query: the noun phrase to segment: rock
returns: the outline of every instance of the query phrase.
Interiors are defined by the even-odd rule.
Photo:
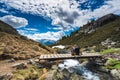
[[[47,69],[45,68],[43,68],[42,71],[43,74],[47,73]]]
[[[7,74],[1,76],[0,74],[0,80],[10,80],[13,75],[12,73],[9,73]]]
[[[53,65],[52,68],[52,69],[57,70],[58,69],[57,65]]]
[[[70,80],[83,80],[81,76],[80,78],[80,76],[76,74],[73,74],[70,76]]]
[[[111,74],[116,80],[120,80],[120,70],[114,69],[110,71]]]
[[[39,59],[36,59],[33,61],[38,62],[39,62]]]
[[[68,73],[70,72],[66,69],[65,69],[61,71],[59,71],[59,70],[54,72],[53,79],[51,80],[83,80],[81,76],[80,76],[75,73],[70,74],[72,73]]]
[[[38,62],[42,64],[46,63],[46,60],[41,60]]]
[[[69,77],[70,75],[69,71],[66,69],[65,69],[62,71],[64,76]]]
[[[69,69],[68,67],[68,72],[71,73],[71,74],[76,72],[75,69],[76,68],[71,67]]]
[[[52,78],[52,80],[64,80],[64,78],[62,77],[64,77],[62,72],[57,70],[56,70],[53,75]]]
[[[10,58],[12,59],[8,60],[9,63],[14,62],[15,62],[15,59],[14,58]]]
[[[19,69],[23,69],[28,68],[28,67],[27,63],[18,63],[16,64],[15,64],[11,67],[14,68]]]
[[[109,65],[110,64],[110,60],[107,60],[105,64],[103,65]]]
[[[53,80],[53,76],[56,71],[57,70],[51,70],[47,73],[46,80]]]
[[[82,66],[86,66],[88,63],[88,61],[85,61],[81,63]]]
[[[35,64],[35,61],[31,59],[30,60],[29,58],[28,63],[33,64]]]

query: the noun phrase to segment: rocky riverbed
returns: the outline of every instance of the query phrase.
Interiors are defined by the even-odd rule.
[[[109,72],[105,71],[103,73],[103,69],[99,69],[99,71],[97,67],[99,67],[94,65],[96,64],[89,64],[89,62],[86,62],[80,63],[76,60],[68,60],[64,62],[58,66],[58,71],[57,69],[54,73],[54,75],[52,79],[53,80],[119,80],[117,79],[116,79],[113,77],[112,76]]]
[[[109,64],[109,61],[107,60],[103,63],[98,63],[99,61],[99,59],[97,63],[96,61],[83,60],[67,59],[69,60],[55,61],[44,61],[36,62],[32,60],[27,61],[25,61],[29,63],[25,64],[22,64],[15,67],[17,67],[20,69],[16,69],[16,71],[10,73],[5,75],[0,75],[0,80],[17,80],[15,79],[23,80],[27,80],[25,79],[32,80],[120,80],[120,69],[116,69],[112,68],[114,69],[109,68],[111,69],[104,67]],[[12,62],[12,64],[15,63],[17,62]],[[10,62],[9,64],[11,64]]]

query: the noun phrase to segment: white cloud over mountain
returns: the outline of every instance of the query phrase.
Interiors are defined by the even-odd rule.
[[[11,15],[5,15],[7,16],[0,17],[0,21],[1,20],[14,27],[15,28],[26,27],[24,26],[28,25],[28,21],[24,18],[18,17]]]
[[[84,24],[90,19],[94,17],[97,18],[109,13],[114,13],[119,14],[120,12],[120,4],[119,0],[111,0],[105,1],[105,5],[104,5],[97,9],[93,11],[89,10],[90,9],[86,10],[81,10],[81,9],[77,7],[80,6],[79,3],[82,3],[88,0],[82,0],[78,1],[74,0],[51,0],[53,1],[49,0],[1,0],[0,2],[3,3],[4,3],[9,7],[7,8],[12,8],[22,11],[23,13],[27,13],[37,15],[43,16],[45,18],[51,18],[52,20],[52,25],[57,25],[63,27],[64,29],[68,29],[72,27],[81,26]]]
[[[36,40],[39,39],[51,39],[58,40],[58,38],[61,38],[63,32],[62,30],[69,30],[73,28],[82,26],[82,25],[87,23],[91,18],[95,18],[96,19],[106,14],[112,13],[116,14],[120,14],[120,0],[105,0],[104,5],[103,5],[96,9],[92,11],[89,9],[83,9],[77,8],[82,5],[79,5],[85,2],[89,0],[86,0],[53,0],[0,0],[0,3],[2,3],[6,5],[7,6],[7,10],[11,9],[15,9],[18,10],[23,13],[34,14],[32,15],[43,16],[45,19],[50,18],[52,21],[52,25],[58,26],[58,30],[60,30],[59,32],[54,32],[40,33],[36,33],[32,35],[30,34],[31,35],[23,34],[26,35],[30,38],[32,38]],[[27,20],[23,19],[23,18],[17,20],[18,19],[14,17],[12,16],[11,15],[11,20],[9,16],[4,16],[3,19],[6,22],[10,24],[9,22],[12,22],[11,26],[12,24],[15,27],[19,27],[24,26],[28,24]],[[19,20],[18,24],[14,24],[16,23],[16,19],[18,22]],[[5,11],[4,9],[0,11]],[[56,29],[57,31],[57,27],[53,29]],[[22,26],[21,24],[22,22]]]
[[[66,34],[62,31],[54,32],[47,31],[49,32],[44,33],[40,33],[30,34],[26,34],[29,33],[25,30],[26,31],[22,30],[18,30],[20,34],[24,35],[31,39],[38,41],[42,39],[52,40],[56,41],[60,39],[61,37],[65,35]]]

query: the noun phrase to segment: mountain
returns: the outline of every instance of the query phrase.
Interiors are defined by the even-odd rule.
[[[42,39],[37,42],[40,42],[42,44],[47,45],[48,46],[56,43],[56,41],[47,39]]]
[[[102,42],[103,43],[107,41],[107,43],[112,43],[110,44],[117,43],[113,46],[117,47],[120,46],[120,37],[119,39],[120,33],[120,16],[118,16],[113,14],[109,14],[107,15],[106,15],[96,20],[92,20],[92,21],[87,23],[87,24],[82,26],[78,31],[72,33],[70,36],[64,37],[56,43],[58,44],[62,44],[64,45],[68,44],[66,45],[70,44],[72,45],[77,44],[81,47],[91,46],[95,45],[98,46],[102,46]]]
[[[50,54],[54,53],[54,50],[50,48],[39,43],[27,38],[28,37],[23,36],[19,34],[18,34],[17,30],[16,30],[11,26],[1,21],[0,22],[0,59],[7,59],[11,58],[18,59],[25,59],[32,58],[38,56],[42,54],[48,54],[52,53]]]
[[[11,26],[7,24],[2,21],[0,21],[0,31],[3,32],[11,34],[18,34],[17,30],[15,29]]]

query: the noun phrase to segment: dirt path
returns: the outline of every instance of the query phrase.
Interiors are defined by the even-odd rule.
[[[3,75],[11,73],[13,71],[15,71],[15,69],[11,67],[15,64],[20,63],[26,62],[25,61],[27,60],[21,60],[13,62],[8,62],[8,60],[4,60],[0,61],[0,75]]]

